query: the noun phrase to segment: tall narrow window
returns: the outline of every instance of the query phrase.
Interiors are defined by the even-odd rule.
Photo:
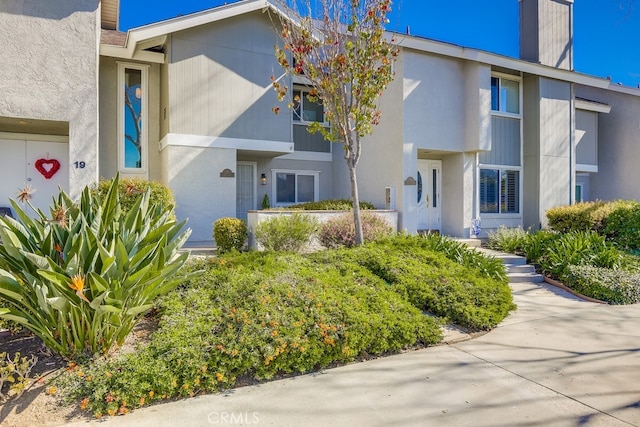
[[[139,175],[147,175],[148,168],[147,159],[147,66],[134,64],[118,63],[118,70],[119,91],[118,96],[119,113],[118,118],[118,170],[124,174]]]

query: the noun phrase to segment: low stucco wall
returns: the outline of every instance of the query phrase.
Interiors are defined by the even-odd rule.
[[[332,218],[345,214],[348,211],[312,211],[290,210],[253,210],[248,212],[247,226],[248,232],[248,245],[250,249],[260,249],[255,242],[254,233],[256,225],[260,222],[276,216],[283,215],[289,216],[295,213],[301,214],[316,218],[320,224],[325,222]],[[398,212],[393,210],[367,210],[366,212],[374,214],[381,217],[392,227],[394,231],[398,231]]]

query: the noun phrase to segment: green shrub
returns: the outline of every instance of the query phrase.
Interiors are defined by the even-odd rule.
[[[185,396],[232,387],[239,381],[270,378],[279,373],[304,372],[321,368],[336,362],[348,362],[363,356],[397,350],[417,343],[432,344],[442,339],[438,322],[404,300],[377,277],[356,263],[344,263],[341,270],[329,263],[320,263],[293,253],[251,252],[200,261],[191,268],[206,271],[165,297],[160,303],[161,321],[149,344],[135,353],[81,368],[82,376],[70,371],[58,385],[68,398],[78,401],[86,398],[86,408],[97,415],[113,414],[166,398]]]
[[[322,245],[328,248],[351,247],[355,246],[355,228],[352,213],[346,213],[330,219],[320,226],[319,239]],[[361,214],[361,219],[364,242],[370,242],[391,235],[393,231],[390,225],[381,217],[370,212],[363,211]]]
[[[637,251],[640,247],[640,203],[634,202],[625,202],[627,203],[618,202],[614,209],[608,216],[604,230],[604,234],[621,249],[629,251]]]
[[[124,179],[118,179],[118,194],[120,207],[124,216],[134,207],[137,200],[150,188],[151,193],[150,200],[155,204],[161,206],[167,211],[173,211],[175,207],[175,200],[172,192],[166,185],[153,181],[149,181],[139,178],[128,178]],[[105,198],[114,180],[101,180],[94,189],[91,190],[93,196],[97,196],[102,199]]]
[[[318,221],[314,216],[297,213],[290,215],[275,215],[270,218],[258,223],[255,228],[255,237],[257,242],[266,250],[281,251],[298,251],[308,244],[311,239],[318,229]]]
[[[245,221],[235,218],[226,217],[218,219],[214,223],[214,231],[213,236],[215,240],[217,247],[219,253],[223,253],[233,250],[231,249],[241,250],[245,243],[247,238],[247,229]]]
[[[637,272],[633,273],[627,271],[587,266],[570,266],[565,277],[565,284],[577,292],[612,304],[633,304],[640,303],[640,273]]]
[[[557,233],[545,230],[541,230],[534,233],[528,233],[522,247],[522,251],[529,262],[537,264],[543,264],[549,247],[552,246],[554,240],[559,238],[561,235]]]
[[[263,210],[267,210],[270,209],[271,206],[270,201],[268,194],[265,194],[263,198],[261,203],[261,207]]]
[[[286,209],[315,210],[351,210],[353,207],[352,201],[347,199],[330,199],[316,202],[307,202],[287,207]],[[371,210],[375,209],[373,204],[362,200],[359,204],[361,210]]]
[[[594,230],[591,214],[601,208],[606,203],[601,201],[594,202],[585,202],[567,206],[563,206],[552,208],[546,211],[549,227],[553,230],[561,233],[565,233],[573,231],[579,231]],[[602,215],[598,216],[602,221]]]
[[[13,321],[2,318],[0,318],[0,330],[7,330],[13,333],[17,333],[23,330],[21,325]],[[0,310],[4,309],[8,309],[11,307],[9,302],[3,299],[1,292],[0,295]]]
[[[592,231],[585,232],[575,232],[563,234],[556,239],[550,240],[550,245],[547,247],[546,254],[540,262],[542,271],[549,272],[562,279],[568,271],[569,266],[574,265],[586,265],[609,268],[617,268],[621,266],[623,258],[618,250],[610,244],[607,243],[603,237]]]
[[[489,232],[488,246],[492,249],[515,254],[523,255],[525,242],[527,238],[527,232],[520,227],[514,228],[509,228],[502,226],[494,232]]]
[[[77,205],[64,191],[55,200],[51,219],[40,212],[37,218],[30,218],[16,202],[10,201],[20,221],[7,217],[0,217],[0,237],[4,243],[0,247],[0,294],[9,304],[9,308],[0,308],[0,318],[17,322],[43,340],[50,349],[64,356],[77,356],[83,353],[93,354],[106,352],[114,343],[121,344],[141,316],[150,309],[155,298],[171,290],[180,281],[175,276],[187,257],[186,253],[178,255],[178,251],[189,235],[191,231],[180,232],[185,222],[177,223],[172,217],[172,212],[152,203],[149,189],[138,199],[126,216],[121,213],[117,176],[104,198],[85,188]]]

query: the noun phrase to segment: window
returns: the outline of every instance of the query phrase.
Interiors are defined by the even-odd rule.
[[[314,201],[318,201],[319,176],[319,172],[307,171],[288,171],[282,170],[280,171],[274,171],[274,176],[273,183],[276,196],[276,205],[286,205]]]
[[[579,183],[575,185],[575,202],[577,203],[581,203],[583,200],[583,184],[581,183]]]
[[[501,77],[491,77],[491,110],[501,112],[515,114],[520,114],[520,86],[519,81],[506,79]]]
[[[519,213],[520,197],[520,171],[514,170],[488,169],[480,169],[480,213]]]
[[[299,122],[307,122],[305,123],[318,122],[323,123],[325,122],[324,115],[324,111],[322,103],[319,99],[315,102],[310,101],[308,98],[309,91],[305,90],[297,89],[293,91],[294,102],[293,111],[293,120]]]
[[[329,126],[324,117],[324,109],[322,103],[319,99],[315,102],[308,100],[309,89],[297,88],[293,91],[294,102],[293,109],[293,133],[294,151],[299,152],[322,153],[331,153],[331,143],[325,140],[322,134],[318,132],[312,134],[308,132],[307,127],[310,123],[317,122],[321,123],[325,126]]]
[[[147,169],[147,66],[143,65],[118,63],[118,70],[118,151],[118,170],[125,174],[138,175],[147,175]]]

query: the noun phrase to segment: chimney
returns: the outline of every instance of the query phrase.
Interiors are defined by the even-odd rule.
[[[566,70],[573,70],[573,0],[519,0],[520,12],[520,58],[524,60]]]

